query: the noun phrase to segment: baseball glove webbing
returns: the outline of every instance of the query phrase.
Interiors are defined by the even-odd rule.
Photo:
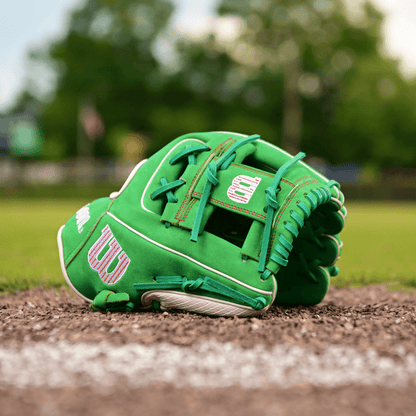
[[[340,257],[342,244],[338,234],[344,226],[347,212],[344,206],[344,199],[337,182],[328,180],[300,161],[306,154],[300,153],[294,157],[260,139],[258,135],[247,136],[225,132],[187,134],[182,136],[136,167],[119,192],[91,203],[79,210],[58,233],[58,243],[63,274],[70,285],[81,297],[91,302],[92,310],[131,311],[151,307],[164,310],[172,308],[223,316],[246,316],[264,312],[274,302],[285,305],[311,305],[320,302],[326,294],[330,277],[339,273],[335,263]]]

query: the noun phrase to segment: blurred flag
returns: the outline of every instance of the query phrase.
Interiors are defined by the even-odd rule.
[[[90,102],[85,101],[81,104],[79,108],[79,115],[78,113],[79,122],[83,128],[88,138],[93,141],[97,140],[102,137],[105,132],[105,126],[103,121],[95,106]]]

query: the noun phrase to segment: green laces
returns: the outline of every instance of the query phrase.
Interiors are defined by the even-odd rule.
[[[181,159],[187,156],[188,158],[188,164],[191,165],[195,165],[196,163],[196,158],[195,153],[200,153],[198,152],[210,150],[209,146],[204,145],[200,144],[202,145],[187,145],[184,149],[180,151],[172,157],[169,161],[170,165],[172,165],[176,163]]]
[[[169,203],[175,203],[179,200],[174,196],[173,191],[177,188],[185,184],[187,182],[181,178],[169,183],[165,177],[160,179],[161,186],[154,191],[149,197],[153,200],[157,198],[162,195],[166,195],[167,199]],[[168,162],[172,165],[176,163],[184,157],[188,157],[188,165],[196,165],[196,158],[195,154],[204,151],[210,150],[209,146],[203,145],[186,145],[185,148],[173,156]]]
[[[279,169],[276,173],[271,185],[266,190],[267,212],[266,217],[266,221],[263,235],[258,270],[262,275],[263,280],[265,280],[271,275],[271,271],[266,271],[266,262],[270,240],[273,220],[276,212],[279,208],[279,205],[277,201],[277,194],[281,189],[279,185],[285,173],[289,169],[299,161],[305,157],[305,153],[301,152],[283,165]],[[287,246],[287,248],[282,247],[281,251],[281,245],[277,246],[277,251],[287,259],[288,256],[291,249],[291,244],[287,240],[282,244]],[[274,261],[283,266],[286,266],[287,262],[284,258],[272,254]]]
[[[226,170],[228,167],[236,157],[235,151],[246,144],[261,138],[259,135],[253,135],[235,143],[216,161],[209,163],[206,174],[207,178],[199,204],[193,226],[190,240],[196,243],[201,225],[203,214],[211,193],[213,187],[218,185],[219,181],[217,177],[218,170]]]
[[[163,177],[163,178],[159,179],[162,186],[155,190],[149,197],[153,200],[163,194],[166,194],[169,203],[175,203],[179,200],[173,195],[173,190],[185,184],[186,182],[185,180],[181,179],[179,179],[170,183],[168,183],[167,179]]]
[[[255,310],[259,310],[265,307],[267,303],[266,299],[263,297],[252,298],[237,291],[207,276],[193,280],[189,280],[185,277],[181,276],[155,276],[156,283],[138,283],[133,285],[136,290],[166,290],[179,289],[185,292],[190,292],[198,290],[220,295],[242,304],[249,306]]]

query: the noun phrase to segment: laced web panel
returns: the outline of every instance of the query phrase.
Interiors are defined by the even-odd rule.
[[[309,177],[295,185],[285,180],[283,176],[295,166],[306,154],[300,153],[294,157],[288,155],[285,162],[277,171],[266,165],[256,165],[263,167],[265,171],[240,164],[245,162],[244,158],[235,163],[237,153],[260,136],[254,135],[235,142],[223,143],[220,151],[214,154],[209,147],[202,145],[186,146],[171,157],[169,163],[173,165],[179,162],[187,162],[186,172],[192,183],[182,177],[169,182],[165,177],[160,179],[161,186],[150,195],[152,199],[165,198],[167,204],[179,205],[175,192],[182,187],[187,190],[186,196],[179,199],[180,208],[167,207],[170,213],[164,214],[162,219],[167,227],[173,225],[189,229],[191,241],[196,242],[203,231],[211,233],[236,246],[242,248],[242,259],[252,258],[258,261],[258,270],[263,280],[267,280],[276,271],[287,266],[289,257],[299,233],[308,218],[322,205],[331,200],[331,193],[328,187],[324,186],[314,189],[318,182]],[[230,196],[230,190],[236,182],[251,190],[251,182],[255,183],[256,198],[244,200],[245,195],[233,189],[234,194]],[[295,188],[306,190],[299,201],[291,202],[290,212],[285,211],[288,207],[285,199]],[[259,253],[243,253],[248,241],[256,245],[261,241],[261,247],[257,249]],[[197,167],[196,155],[211,150],[210,157]],[[276,220],[283,211],[289,220],[276,227]],[[318,218],[323,211],[318,211],[314,216]],[[314,242],[319,248],[321,243],[319,239]],[[248,152],[247,162],[253,161]],[[284,186],[286,192],[281,192]],[[280,205],[285,202],[285,206]]]
[[[209,146],[203,145],[198,144],[196,145],[187,145],[181,150],[174,154],[169,160],[169,165],[175,165],[179,162],[187,161],[183,163],[184,167],[180,170],[183,172],[188,165],[196,165],[196,154],[206,151],[210,150]],[[174,191],[178,188],[186,184],[185,180],[181,178],[169,182],[166,177],[160,177],[160,187],[155,190],[151,193],[150,198],[153,200],[164,197],[166,198],[166,202],[173,203],[178,203],[178,198],[174,195]]]

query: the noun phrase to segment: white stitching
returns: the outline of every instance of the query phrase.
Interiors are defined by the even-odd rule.
[[[266,295],[273,295],[273,290],[272,292],[259,289],[253,287],[238,280],[238,279],[216,270],[196,260],[191,257],[172,249],[157,242],[151,239],[145,235],[134,229],[119,219],[112,213],[107,214],[120,224],[134,233],[144,239],[150,243],[155,245],[163,249],[186,259],[210,271],[228,279],[255,292],[260,293]]]

